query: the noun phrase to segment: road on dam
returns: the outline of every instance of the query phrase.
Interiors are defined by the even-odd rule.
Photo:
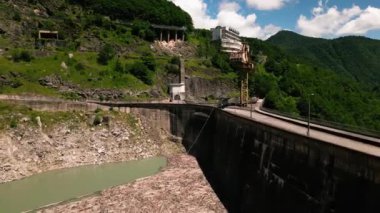
[[[308,137],[315,139],[334,145],[342,147],[377,157],[380,157],[380,139],[357,134],[327,127],[312,124],[312,129],[311,129]],[[293,133],[307,136],[307,122],[300,121],[293,119],[265,112],[260,109],[262,102],[258,102],[260,103],[254,105],[251,110],[247,108],[229,107],[225,108],[224,110],[230,113],[253,120],[260,123],[276,128]],[[371,144],[363,142],[362,140],[370,141]]]

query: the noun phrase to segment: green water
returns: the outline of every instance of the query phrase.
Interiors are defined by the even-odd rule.
[[[133,161],[121,163],[114,163],[101,165],[85,166],[67,169],[57,170],[39,174],[20,180],[8,183],[0,184],[0,213],[6,213],[19,212],[38,208],[50,204],[67,200],[99,191],[110,187],[127,183],[139,178],[149,176],[158,172],[162,167],[166,166],[166,158],[162,157],[156,157],[137,161]]]

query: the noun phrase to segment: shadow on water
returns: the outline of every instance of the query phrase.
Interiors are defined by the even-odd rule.
[[[201,110],[196,112],[188,113],[186,119],[182,116],[175,114],[172,121],[178,125],[178,118],[183,128],[183,144],[188,152],[196,158],[209,182],[218,196],[229,212],[308,212],[312,213],[337,212],[379,212],[380,207],[379,160],[362,154],[325,144],[321,142],[273,129],[229,114],[219,110]]]

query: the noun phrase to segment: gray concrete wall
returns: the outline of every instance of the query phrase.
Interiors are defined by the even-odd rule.
[[[380,195],[380,159],[315,140],[276,129],[218,110],[211,117],[205,129],[191,153],[196,156],[202,168],[217,194],[230,212],[378,212]]]

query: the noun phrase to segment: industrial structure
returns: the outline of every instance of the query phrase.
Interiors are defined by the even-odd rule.
[[[37,49],[53,48],[53,49],[57,47],[61,47],[65,46],[65,42],[64,40],[60,40],[59,32],[57,31],[43,30],[39,30],[36,39],[36,43],[35,45]]]
[[[250,49],[249,45],[244,43],[240,37],[239,31],[230,28],[218,26],[212,29],[212,40],[221,42],[222,51],[229,54],[230,63],[232,64],[235,69],[238,69],[241,75],[240,84],[240,104],[244,106],[248,104],[249,94],[248,83],[249,77],[249,73],[254,70],[254,65],[251,60],[250,53]]]
[[[170,98],[171,101],[184,101],[186,97],[186,93],[185,76],[185,64],[184,59],[180,59],[180,72],[179,81],[178,83],[176,82],[169,84],[169,88]]]
[[[176,42],[180,40],[183,41],[185,40],[185,33],[187,29],[187,28],[183,26],[181,27],[174,26],[160,25],[152,24],[151,26],[155,31],[159,38],[159,41],[164,41],[168,42],[172,40]]]

